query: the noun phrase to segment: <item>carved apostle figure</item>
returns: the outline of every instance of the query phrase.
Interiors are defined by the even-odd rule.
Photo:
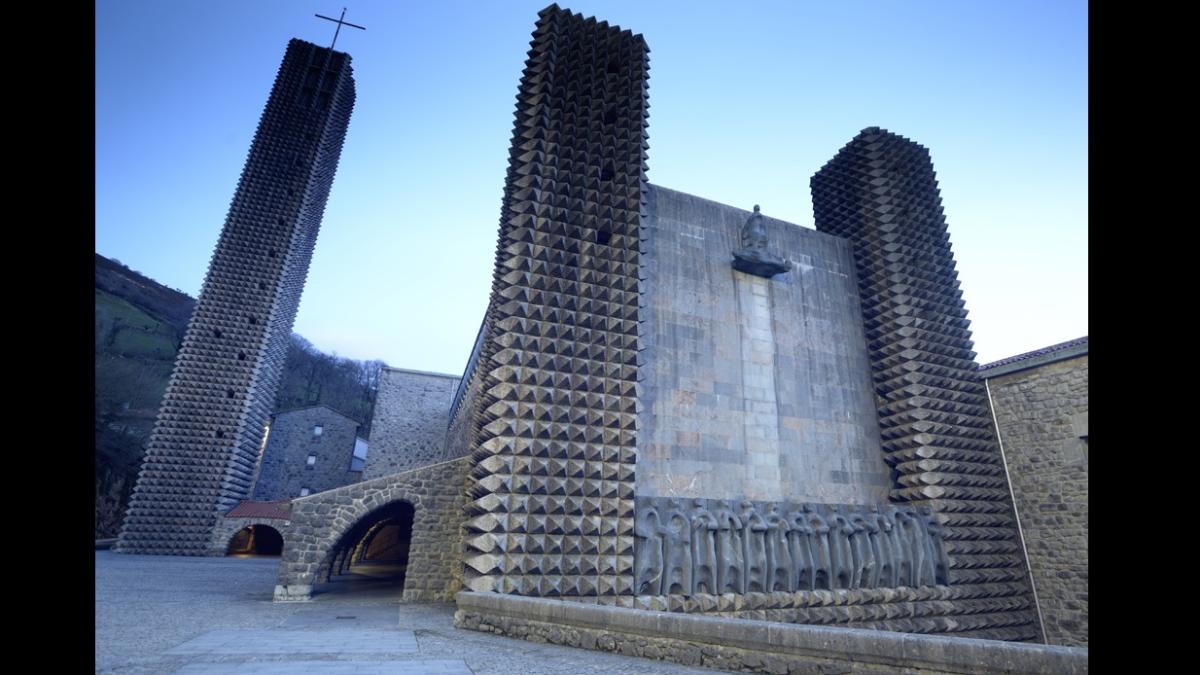
[[[743,538],[745,570],[744,579],[744,592],[763,592],[767,591],[766,582],[767,568],[766,543],[768,526],[763,516],[758,512],[750,501],[741,501],[740,506],[740,515],[743,525]]]
[[[814,590],[815,572],[813,555],[812,530],[806,513],[802,510],[789,512],[788,519],[791,528],[788,534],[790,555],[795,569],[795,590]]]
[[[717,522],[716,541],[716,550],[718,562],[718,570],[717,581],[718,593],[743,593],[744,556],[742,538],[742,522],[729,506],[728,502],[721,501],[714,516]]]
[[[635,583],[637,595],[662,595],[663,564],[664,560],[662,532],[659,515],[654,507],[644,505],[637,510],[635,524]]]
[[[853,556],[850,543],[850,537],[853,533],[853,529],[845,515],[835,510],[829,517],[829,533],[831,569],[831,579],[833,588],[849,588],[853,577]]]
[[[691,542],[692,560],[692,594],[702,593],[715,594],[719,593],[716,576],[718,568],[716,550],[716,533],[718,525],[716,519],[707,509],[703,499],[695,498],[690,513]]]
[[[768,528],[766,543],[767,575],[765,588],[767,592],[786,591],[790,592],[795,590],[795,573],[788,540],[789,523],[785,517],[779,513],[778,504],[771,504],[769,512],[765,518]]]
[[[672,498],[668,502],[667,511],[664,515],[665,519],[663,534],[664,540],[664,572],[663,589],[665,594],[690,594],[692,585],[691,534],[690,522],[679,499]]]
[[[940,584],[949,584],[949,562],[943,540],[943,526],[937,514],[931,514],[928,524],[929,541],[932,551],[931,556],[934,561],[935,583]]]
[[[931,521],[931,511],[928,506],[922,506],[917,509],[914,519],[920,538],[922,553],[918,574],[921,585],[935,585],[937,581],[936,567],[938,554],[933,544],[933,539],[929,531],[929,525]]]
[[[911,522],[912,518],[904,509],[897,508],[894,514],[895,526],[894,531],[900,544],[902,553],[901,562],[899,566],[899,581],[901,586],[910,586],[914,587],[919,585],[917,573],[918,552],[913,549],[914,540],[912,536],[913,526]]]
[[[753,208],[753,212],[741,229],[740,236],[740,246],[742,250],[757,250],[765,252],[767,248],[767,233],[763,217],[760,212],[760,206],[756,204]]]
[[[877,527],[862,511],[856,511],[850,515],[851,522],[855,529],[855,539],[854,544],[858,546],[861,563],[857,583],[857,588],[878,588],[879,558],[877,551],[877,539],[871,534],[879,532]]]
[[[900,520],[901,530],[913,555],[912,566],[913,586],[932,585],[932,561],[930,560],[921,518],[914,513],[906,513],[904,518]]]
[[[804,510],[807,515],[812,532],[814,568],[814,589],[832,589],[832,568],[830,538],[831,527],[826,519],[810,504],[805,504]]]
[[[875,528],[871,534],[873,546],[877,557],[877,574],[874,587],[896,587],[896,577],[894,553],[889,536],[892,525],[878,504],[870,506],[869,517],[875,524]]]
[[[911,557],[904,540],[898,520],[900,510],[893,505],[889,504],[884,507],[884,514],[887,521],[890,525],[887,531],[887,539],[891,548],[895,579],[892,587],[911,585]]]

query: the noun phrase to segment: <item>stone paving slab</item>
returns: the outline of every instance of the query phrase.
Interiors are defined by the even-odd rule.
[[[176,671],[177,675],[395,675],[473,675],[471,669],[461,660],[377,661],[301,661],[292,660],[284,662],[192,663]]]
[[[171,655],[219,654],[223,655],[296,654],[347,654],[408,652],[417,651],[416,638],[411,631],[388,631],[353,629],[330,629],[326,630],[216,630],[207,632],[165,652]]]
[[[400,603],[401,589],[366,577],[326,586],[309,603],[272,603],[271,599],[280,559],[197,558],[119,554],[98,549],[95,559],[95,671],[107,675],[153,675],[229,673],[358,673],[512,675],[709,675],[720,671],[504,637],[453,628],[453,603]],[[331,635],[346,632],[375,635],[390,651],[349,651],[345,640],[332,653],[288,652],[253,645],[277,645],[289,640],[312,640],[311,634]],[[236,635],[237,650],[221,636]]]

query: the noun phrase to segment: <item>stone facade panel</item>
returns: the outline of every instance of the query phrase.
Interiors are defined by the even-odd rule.
[[[362,478],[368,480],[451,459],[446,454],[446,440],[450,406],[459,380],[455,376],[385,367],[381,374],[372,424],[368,455]]]
[[[651,184],[648,194],[643,243],[645,313],[643,403],[638,422],[645,451],[639,459],[638,496],[811,501],[829,503],[874,503],[888,498],[890,471],[883,461],[871,376],[850,246],[842,239],[763,216],[771,251],[791,260],[791,271],[767,279],[735,270],[730,263],[742,226],[752,213]]]

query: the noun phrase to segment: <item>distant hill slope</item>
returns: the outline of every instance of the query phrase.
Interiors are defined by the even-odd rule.
[[[95,400],[96,538],[117,536],[144,451],[184,333],[196,300],[126,267],[118,261],[95,254]],[[355,361],[323,353],[294,333],[276,402],[276,410],[323,403],[341,411],[360,422],[362,437],[368,434],[382,361]]]

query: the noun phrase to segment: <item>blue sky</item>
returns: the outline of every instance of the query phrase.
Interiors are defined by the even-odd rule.
[[[1087,3],[1072,1],[946,1],[743,2],[591,0],[559,4],[644,35],[650,47],[650,182],[748,209],[757,202],[766,215],[813,227],[809,177],[861,128],[878,125],[926,145],[934,161],[979,361],[985,362],[1088,334]],[[368,30],[343,29],[337,46],[353,55],[358,97],[294,329],[323,349],[354,358],[382,358],[392,366],[456,373],[464,367],[489,291],[516,89],[537,12],[548,0],[449,0],[429,3],[360,1],[345,16]],[[304,0],[96,0],[96,249],[169,286],[197,295],[287,40],[295,37],[328,45],[335,26],[312,15],[338,16],[343,6]]]

